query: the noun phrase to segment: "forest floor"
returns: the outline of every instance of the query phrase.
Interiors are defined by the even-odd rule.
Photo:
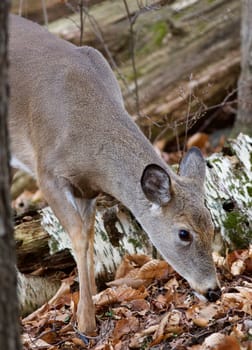
[[[117,279],[110,283],[110,286],[93,297],[96,307],[97,335],[91,338],[79,333],[75,325],[78,291],[74,291],[75,273],[62,281],[61,291],[53,303],[44,305],[40,311],[33,314],[22,320],[24,349],[46,349],[50,350],[91,349],[97,350],[152,349],[200,350],[207,349],[226,350],[252,349],[252,249],[232,252],[224,258],[216,254],[214,256],[219,279],[222,287],[222,294],[221,299],[213,303],[200,301],[193,293],[186,281],[181,278],[165,261],[152,259],[144,255],[125,256],[117,271]]]

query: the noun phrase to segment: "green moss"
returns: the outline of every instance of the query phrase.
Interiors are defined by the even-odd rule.
[[[184,13],[185,12],[180,10],[173,13],[175,14],[172,15],[172,19],[175,20],[177,20],[183,17]]]
[[[51,237],[49,242],[50,248],[51,253],[53,254],[59,251],[59,244],[55,238],[53,237]]]
[[[101,230],[100,233],[100,235],[103,241],[107,242],[108,240],[108,238],[107,233]]]
[[[144,339],[142,346],[141,344],[141,346],[140,350],[145,350],[150,348],[150,344],[152,341],[152,337],[148,336]]]
[[[227,231],[229,238],[235,247],[236,248],[244,248],[248,247],[252,240],[252,231],[250,227],[249,229],[249,224],[247,219],[246,216],[241,213],[236,211],[231,211],[233,212],[227,213],[226,218],[223,223],[223,225]]]
[[[111,309],[109,309],[109,310],[105,312],[105,316],[111,318],[115,317],[114,316],[114,311]]]
[[[160,22],[156,22],[151,28],[151,32],[152,31],[154,35],[153,36],[153,42],[155,46],[161,46],[162,42],[168,31],[168,27],[166,22],[164,21],[158,21]]]
[[[134,81],[135,78],[133,70],[127,74],[126,77],[129,82],[130,82]],[[141,69],[137,69],[136,76],[137,80],[138,79],[144,75]]]
[[[201,33],[207,28],[207,25],[205,20],[203,23],[203,21],[199,23],[197,27],[198,28],[198,32]]]
[[[162,46],[163,40],[166,35],[167,35],[168,31],[168,25],[165,20],[161,20],[145,28],[143,32],[145,33],[145,37],[144,44],[137,49],[137,53],[140,55],[145,55],[153,52],[158,48]]]
[[[227,229],[233,229],[242,222],[242,218],[240,213],[234,211],[229,213],[228,212],[226,220],[224,222],[224,227]]]
[[[129,237],[128,242],[131,243],[134,247],[135,249],[140,248],[142,248],[142,245],[140,241],[136,239],[130,238]]]

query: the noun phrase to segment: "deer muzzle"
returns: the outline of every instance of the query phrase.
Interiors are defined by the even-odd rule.
[[[208,301],[213,302],[218,301],[216,300],[220,299],[221,295],[221,289],[218,287],[214,289],[208,289],[205,295],[204,295]]]

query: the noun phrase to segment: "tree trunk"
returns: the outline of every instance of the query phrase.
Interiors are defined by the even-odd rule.
[[[252,0],[242,0],[242,13],[241,36],[241,74],[239,79],[238,88],[238,112],[234,130],[234,134],[238,134],[239,132],[243,132],[247,134],[252,135]]]
[[[10,181],[8,163],[8,137],[7,126],[8,94],[7,71],[7,42],[8,34],[7,29],[9,4],[9,0],[2,0],[0,3],[0,167],[0,253],[0,317],[0,349],[5,350],[16,350],[20,349],[19,333],[18,314],[17,287],[17,282],[15,264],[15,246],[13,236],[13,230],[11,220],[10,198],[9,191],[9,183]]]

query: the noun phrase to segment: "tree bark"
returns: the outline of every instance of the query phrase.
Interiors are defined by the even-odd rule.
[[[17,283],[15,264],[15,248],[11,218],[9,187],[10,180],[8,164],[8,155],[9,157],[8,146],[7,118],[8,102],[8,94],[7,71],[8,66],[7,51],[8,33],[7,28],[8,22],[9,0],[2,0],[0,3],[0,253],[0,317],[0,349],[7,350],[16,350],[20,349],[18,316]]]
[[[223,244],[219,244],[219,248],[227,248],[231,250],[248,248],[252,241],[252,223],[251,219],[252,215],[252,173],[251,169],[252,161],[251,157],[252,151],[252,138],[247,135],[241,134],[236,138],[228,140],[228,145],[225,146],[222,153],[212,154],[207,161],[207,171],[205,187],[206,187],[206,204],[210,211],[215,227],[215,231],[220,234]]]
[[[237,118],[234,129],[234,134],[238,134],[239,132],[243,132],[247,134],[252,135],[252,0],[242,0],[241,4],[242,10],[241,37],[241,74],[239,79],[238,88],[238,111]]]

